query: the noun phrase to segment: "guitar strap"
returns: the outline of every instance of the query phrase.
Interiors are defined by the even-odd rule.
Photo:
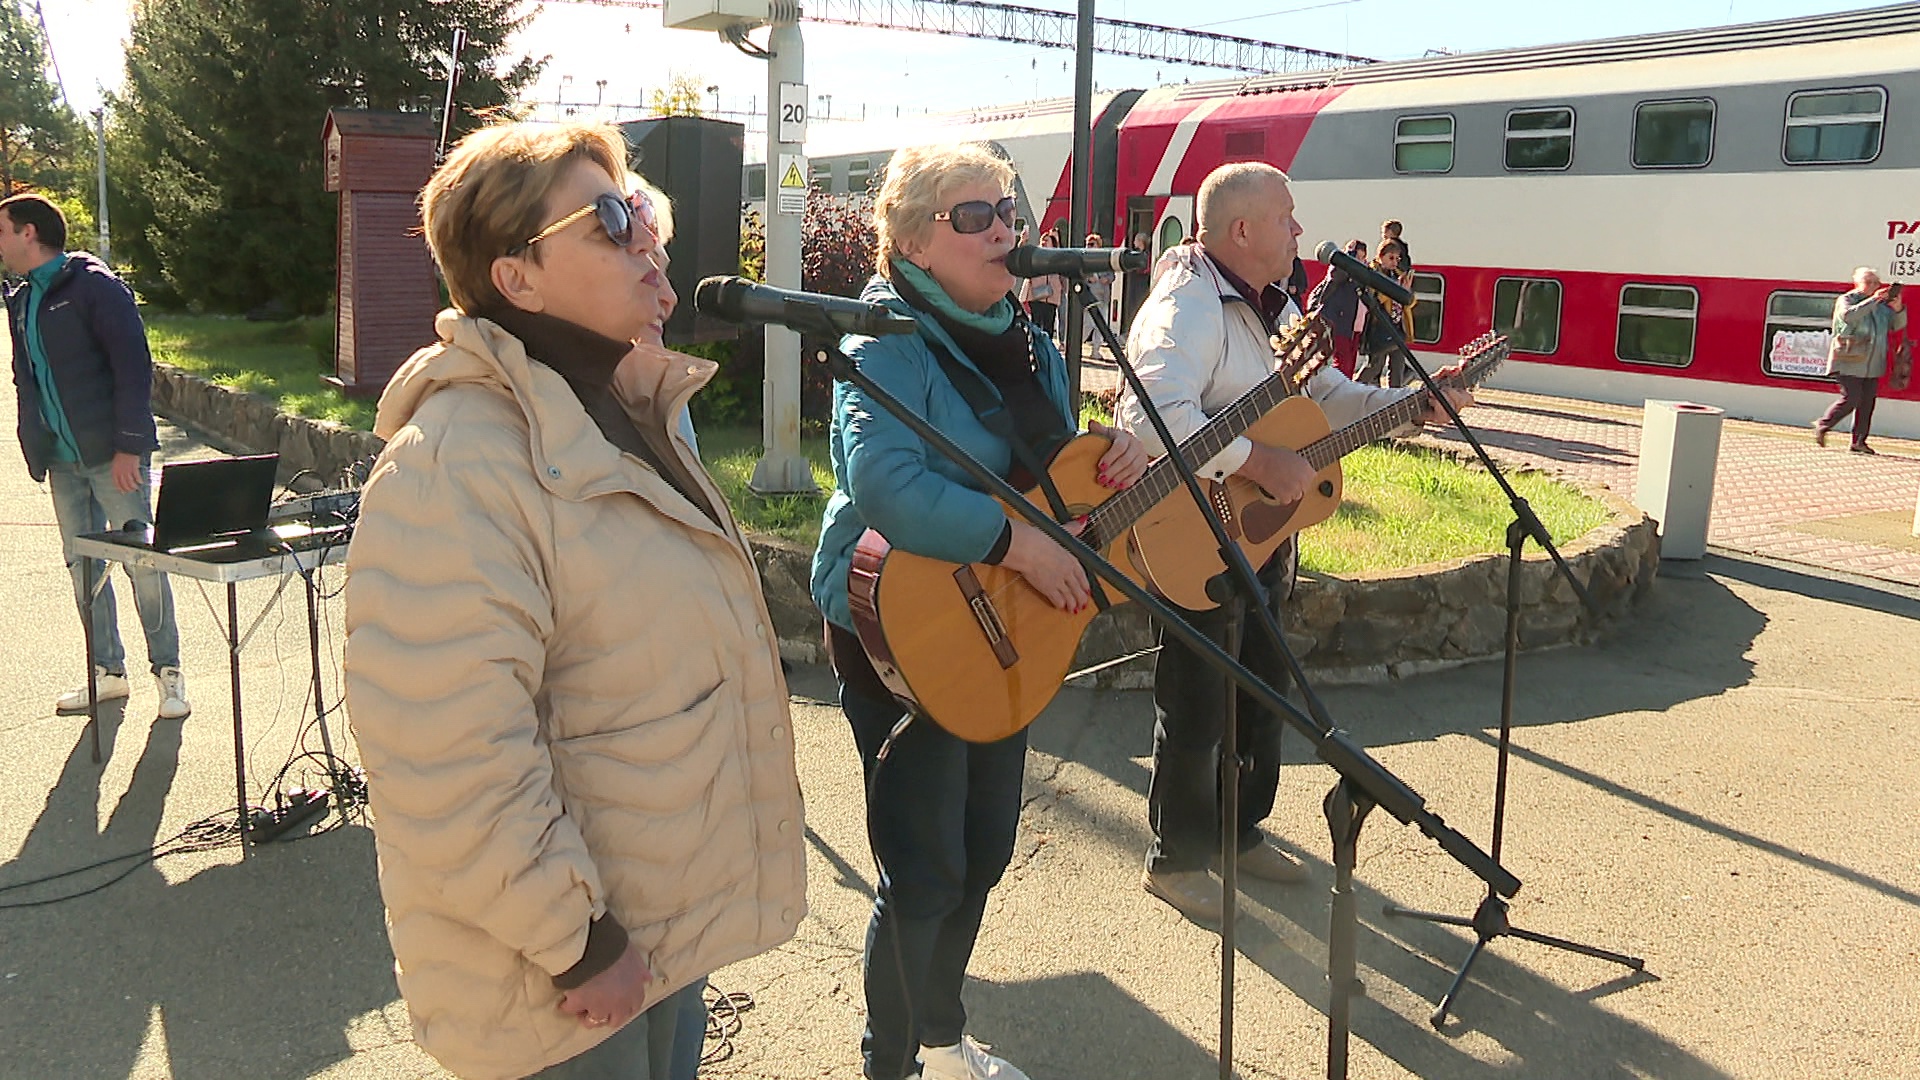
[[[983,376],[961,362],[939,341],[923,336],[922,340],[927,344],[951,383],[966,401],[983,426],[1009,444],[1018,463],[1032,475],[1044,494],[1054,519],[1064,524],[1071,515],[1048,470],[1025,439],[1019,433],[1000,396],[987,385]],[[1103,611],[1112,605],[1098,578],[1089,574],[1089,583],[1094,604]],[[1038,332],[1023,321],[1029,335]]]

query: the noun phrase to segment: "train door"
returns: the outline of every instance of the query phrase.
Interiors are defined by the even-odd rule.
[[[1179,245],[1183,240],[1197,232],[1197,225],[1193,220],[1194,198],[1190,196],[1177,196],[1168,198],[1156,225],[1152,249],[1156,260],[1168,249]]]
[[[1128,199],[1126,230],[1122,242],[1130,246],[1140,246],[1157,256],[1158,250],[1154,245],[1155,235],[1155,199],[1151,197],[1132,197]],[[1130,326],[1133,317],[1145,299],[1150,285],[1149,271],[1127,272],[1122,283],[1120,331],[1123,335]]]

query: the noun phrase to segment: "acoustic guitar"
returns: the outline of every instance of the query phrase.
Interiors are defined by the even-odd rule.
[[[1424,416],[1431,394],[1425,387],[1333,433],[1319,405],[1304,396],[1283,396],[1271,377],[1223,410],[1181,445],[1191,461],[1204,462],[1242,433],[1259,444],[1296,450],[1317,472],[1300,500],[1280,503],[1247,478],[1233,474],[1220,481],[1202,480],[1201,487],[1210,505],[1254,568],[1262,566],[1288,537],[1333,515],[1342,500],[1342,457]],[[1206,610],[1218,605],[1206,592],[1207,582],[1225,569],[1208,522],[1190,498],[1170,498],[1158,503],[1135,525],[1131,554],[1152,588],[1175,605],[1191,610]],[[1461,371],[1438,381],[1443,388],[1469,388],[1488,378],[1511,350],[1507,337],[1489,333],[1460,351]],[[1242,422],[1248,412],[1259,418],[1250,423]]]
[[[893,694],[957,737],[974,742],[996,741],[1025,729],[1056,695],[1069,671],[1085,628],[1098,612],[1092,607],[1078,613],[1061,611],[1030,587],[1019,573],[997,565],[948,563],[895,549],[871,528],[857,542],[849,574],[849,603],[858,638],[882,680]],[[1128,542],[1134,525],[1163,500],[1186,501],[1182,480],[1164,455],[1130,488],[1116,492],[1097,483],[1097,464],[1111,444],[1106,437],[1086,433],[1062,445],[1046,469],[1071,517],[1087,516],[1079,538],[1137,583],[1146,584],[1143,568]],[[1297,322],[1274,341],[1278,371],[1266,381],[1277,385],[1275,401],[1291,392],[1331,354],[1330,332],[1320,319]],[[1046,508],[1045,496],[1037,488],[1027,493],[1029,503]],[[1189,460],[1206,461],[1216,450],[1188,454]],[[1259,417],[1251,412],[1239,423],[1242,429]],[[1209,424],[1202,434],[1222,431]]]

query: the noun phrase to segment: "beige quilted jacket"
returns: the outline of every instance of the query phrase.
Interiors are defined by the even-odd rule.
[[[658,975],[648,998],[656,1001],[701,975],[789,940],[805,910],[802,823],[786,689],[754,561],[730,516],[718,527],[646,465],[607,443],[559,374],[529,359],[518,341],[495,325],[446,311],[436,322],[441,342],[416,354],[396,375],[380,401],[376,431],[389,441],[366,487],[348,563],[346,701],[368,775],[389,936],[418,1043],[458,1075],[482,1080],[521,1077],[577,1055],[608,1036],[561,1013],[551,979],[581,959],[590,920],[611,911]],[[621,364],[617,391],[637,421],[660,427],[712,374],[711,362],[644,346]],[[673,440],[683,462],[724,516],[725,502],[683,441]]]

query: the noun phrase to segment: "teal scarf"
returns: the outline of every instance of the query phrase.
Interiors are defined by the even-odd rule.
[[[961,325],[992,335],[1003,334],[1012,323],[1014,316],[1014,304],[1004,296],[984,313],[969,312],[961,308],[953,301],[930,273],[905,260],[896,258],[891,263],[895,273],[905,278],[908,284],[943,317]]]

